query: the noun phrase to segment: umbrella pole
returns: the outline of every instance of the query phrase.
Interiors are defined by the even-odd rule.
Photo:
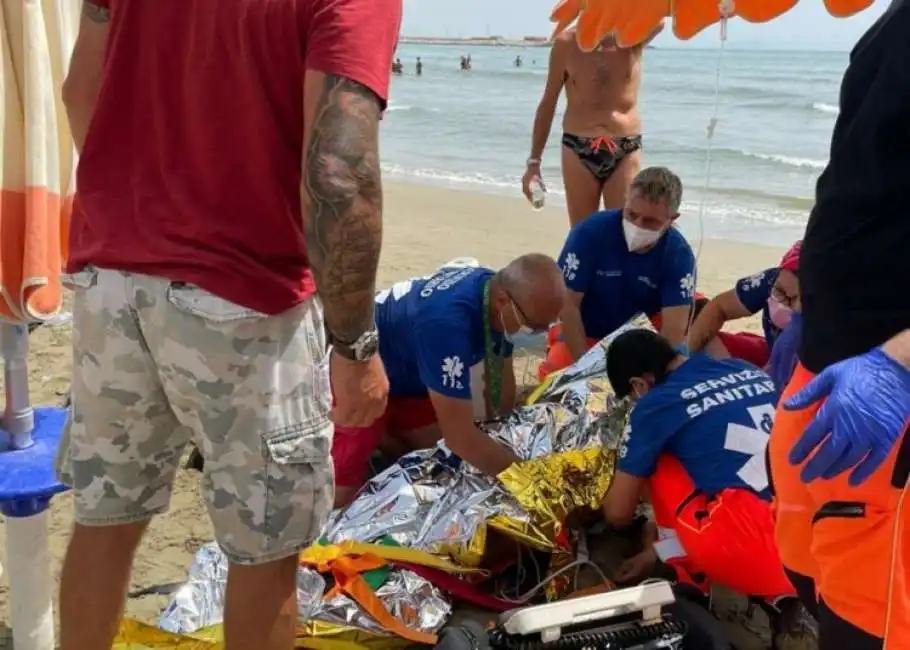
[[[5,440],[0,439],[0,451],[7,449],[23,449],[32,445],[32,432],[34,428],[34,414],[29,401],[28,354],[28,329],[26,325],[1,324],[0,329],[0,347],[4,364],[5,400],[5,411],[2,417],[2,429],[6,432]]]
[[[6,570],[10,587],[10,616],[15,650],[52,650],[55,646],[55,635],[46,512],[45,506],[30,516],[7,516],[5,523],[6,533]],[[34,427],[34,413],[29,402],[28,369],[28,329],[26,325],[1,324],[0,329],[0,349],[4,364],[5,396],[5,410],[0,421],[0,431],[4,431],[9,448],[0,447],[0,453],[17,454],[16,450],[22,450],[32,446],[32,434]]]
[[[32,516],[21,518],[6,518],[6,571],[10,588],[10,615],[14,650],[53,650],[55,646],[55,633],[50,566],[51,562],[47,534],[47,510]]]

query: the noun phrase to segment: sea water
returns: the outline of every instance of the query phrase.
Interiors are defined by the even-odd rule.
[[[827,159],[840,81],[847,62],[847,53],[726,50],[722,60],[718,121],[713,138],[710,188],[705,201],[704,227],[706,236],[785,245],[800,237],[813,202],[815,182]],[[401,45],[397,54],[404,64],[405,75],[393,77],[389,109],[382,123],[382,162],[386,178],[521,197],[521,179],[529,153],[532,121],[545,82],[549,49],[537,48]],[[695,234],[705,178],[706,129],[713,110],[717,50],[681,49],[648,49],[644,55],[641,97],[645,165],[666,165],[678,173],[685,184],[681,227],[686,234]],[[560,105],[543,159],[543,178],[547,188],[547,204],[559,206],[564,200],[559,166],[562,104]],[[473,70],[459,71],[460,55],[471,54]],[[417,55],[425,65],[421,78],[413,74]],[[515,55],[521,55],[523,66],[514,67]]]

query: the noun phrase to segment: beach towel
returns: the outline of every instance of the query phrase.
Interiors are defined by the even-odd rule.
[[[0,0],[0,92],[4,100],[0,112],[0,320],[19,322],[41,321],[57,313],[62,299],[60,273],[65,255],[69,216],[71,212],[76,156],[61,97],[61,89],[77,33],[81,0]]]

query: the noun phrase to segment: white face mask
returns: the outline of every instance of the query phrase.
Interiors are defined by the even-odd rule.
[[[518,329],[515,333],[507,331],[504,319],[500,312],[500,319],[504,337],[507,342],[516,346],[516,340],[521,340],[534,335],[536,333],[531,328],[522,323],[522,319],[519,315],[516,307],[513,301],[512,306],[513,314],[516,320],[520,324]]]
[[[780,302],[773,297],[770,297],[767,302],[769,310],[769,316],[771,321],[779,330],[783,330],[787,328],[792,320],[793,312],[792,308]]]
[[[664,232],[663,230],[653,231],[639,227],[624,218],[623,225],[624,236],[629,250],[636,251],[650,247],[658,241]]]

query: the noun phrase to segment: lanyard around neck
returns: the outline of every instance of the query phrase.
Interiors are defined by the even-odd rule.
[[[486,281],[483,291],[483,314],[485,349],[485,356],[484,361],[486,380],[489,387],[491,404],[497,412],[501,409],[501,393],[502,389],[503,357],[494,352],[490,314],[490,302],[491,280]]]

